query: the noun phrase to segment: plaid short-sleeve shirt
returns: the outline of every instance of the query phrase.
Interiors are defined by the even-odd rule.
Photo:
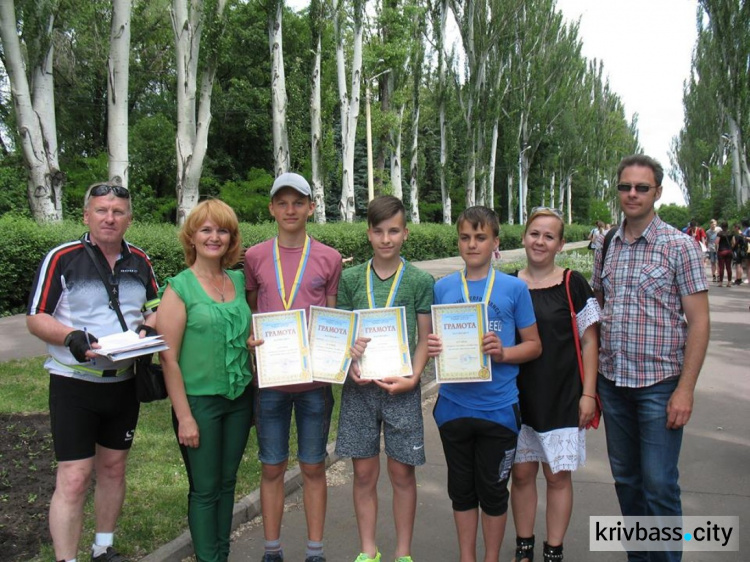
[[[649,386],[681,374],[687,335],[687,324],[682,305],[682,297],[708,290],[701,249],[694,239],[668,225],[656,215],[641,236],[631,243],[624,238],[624,224],[613,237],[602,268],[601,248],[596,251],[592,284],[595,291],[602,291],[606,300],[602,313],[599,371],[618,386],[635,387]]]

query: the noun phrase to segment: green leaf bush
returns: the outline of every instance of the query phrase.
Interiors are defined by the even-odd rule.
[[[39,225],[31,219],[6,214],[0,221],[0,316],[24,312],[28,299],[28,292],[39,264],[46,253],[57,245],[80,238],[87,228],[79,221],[68,221],[58,224]],[[151,259],[159,283],[185,268],[183,251],[177,237],[178,227],[166,224],[148,224],[135,221],[126,234],[126,239],[131,243],[144,249]],[[401,252],[408,261],[417,261],[438,259],[457,255],[457,233],[456,226],[430,223],[409,225],[409,236]],[[367,236],[367,225],[363,222],[348,223],[308,224],[308,231],[314,238],[337,249],[344,258],[354,258],[348,265],[363,263],[373,255]],[[248,247],[268,239],[276,234],[276,225],[272,221],[257,224],[241,223],[240,230],[244,247]],[[517,225],[501,226],[500,249],[518,248],[521,244],[522,227]],[[584,240],[588,234],[588,226],[566,226],[566,237],[568,241]]]

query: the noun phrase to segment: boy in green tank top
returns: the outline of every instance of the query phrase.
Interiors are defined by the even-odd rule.
[[[380,562],[381,556],[376,544],[377,496],[376,487],[380,469],[380,434],[382,429],[393,492],[393,509],[397,541],[393,551],[397,562],[411,562],[411,548],[417,496],[415,467],[425,463],[420,377],[427,361],[427,337],[432,328],[431,313],[434,281],[431,275],[406,262],[399,253],[408,233],[403,203],[393,196],[382,196],[371,201],[368,207],[368,238],[373,248],[373,258],[365,264],[349,268],[342,273],[337,298],[337,307],[346,310],[357,310],[382,307],[405,307],[408,337],[414,375],[407,377],[388,377],[381,380],[361,379],[356,360],[352,365],[342,393],[336,453],[340,456],[352,458],[354,472],[353,495],[360,539],[361,552],[355,562]],[[355,356],[366,347],[367,338],[359,338],[355,347]]]

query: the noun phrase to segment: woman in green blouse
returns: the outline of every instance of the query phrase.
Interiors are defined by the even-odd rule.
[[[185,464],[190,485],[188,511],[188,518],[197,560],[201,562],[225,562],[229,555],[229,544],[237,470],[246,446],[252,420],[251,371],[246,343],[250,330],[250,310],[244,297],[244,273],[225,269],[239,260],[241,244],[237,217],[229,206],[218,200],[207,200],[196,206],[188,217],[180,233],[188,269],[167,280],[159,309],[157,328],[171,348],[160,355],[172,408],[173,424]]]

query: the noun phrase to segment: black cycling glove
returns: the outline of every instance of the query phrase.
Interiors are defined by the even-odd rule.
[[[139,336],[141,331],[146,331],[145,337],[150,337],[157,336],[158,334],[155,328],[152,327],[145,324],[140,324],[135,331]]]
[[[68,347],[72,354],[78,362],[85,362],[89,360],[85,355],[86,351],[91,350],[91,343],[98,342],[98,339],[92,334],[79,330],[74,330],[67,335],[64,341],[65,347]]]

